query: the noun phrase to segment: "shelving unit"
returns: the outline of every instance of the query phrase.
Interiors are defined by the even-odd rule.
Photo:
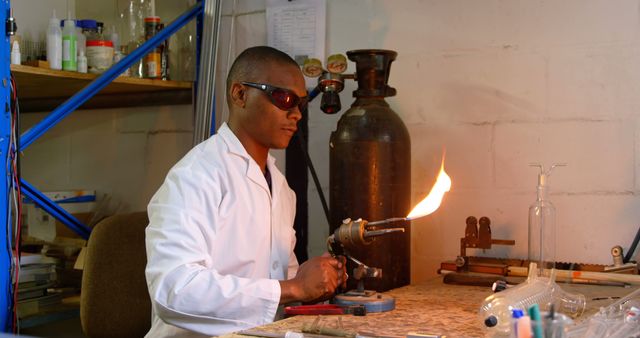
[[[81,106],[82,109],[108,108],[159,105],[192,104],[192,92],[193,86],[192,82],[143,79],[124,76],[119,76],[96,95]],[[11,69],[20,90],[20,104],[21,112],[36,112],[51,111],[99,76],[95,74],[87,74],[22,65],[11,65]]]
[[[195,102],[196,107],[201,105],[202,97],[212,95],[213,91],[198,90],[203,95],[195,96],[195,86],[189,82],[168,81],[132,78],[120,76],[127,69],[191,20],[196,18],[198,30],[197,45],[203,41],[210,47],[217,38],[217,25],[221,2],[198,0],[196,4],[179,16],[163,29],[102,74],[98,75],[59,71],[23,65],[9,65],[10,43],[6,28],[10,25],[0,25],[0,57],[4,62],[0,69],[0,101],[5,107],[5,114],[0,115],[0,152],[7,156],[11,137],[12,116],[9,112],[11,100],[9,87],[11,72],[16,81],[20,105],[20,112],[51,112],[38,123],[19,136],[15,152],[20,153],[72,112],[80,108],[107,108],[141,106],[187,104]],[[92,230],[21,177],[18,183],[21,193],[84,239],[88,239]],[[0,332],[10,332],[12,325],[13,295],[3,295],[0,299]],[[8,250],[0,250],[0,289],[9,291],[12,281],[11,271],[12,261]],[[4,183],[0,187],[0,205],[7,205],[13,188],[10,184],[13,173],[9,166],[3,166]],[[41,318],[36,315],[21,323],[26,326],[40,325],[58,315],[57,312]],[[10,15],[10,0],[0,0],[0,12],[7,23]],[[9,226],[11,207],[0,208],[0,223]],[[11,231],[7,230],[0,238],[0,247],[11,248]],[[201,39],[203,27],[208,27],[207,31],[212,30],[215,20],[216,34],[206,39]],[[76,306],[72,306],[68,311],[64,310],[62,316],[77,316]],[[213,105],[208,105],[201,110],[216,114],[210,110]],[[214,21],[211,14],[215,6],[217,14]],[[199,61],[199,47],[195,54]]]

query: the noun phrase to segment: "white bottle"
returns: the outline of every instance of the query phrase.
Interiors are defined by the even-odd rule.
[[[87,63],[87,59],[84,51],[80,51],[79,54],[77,62],[77,71],[80,73],[87,73],[87,67],[88,69]]]
[[[58,70],[62,69],[62,31],[60,27],[60,20],[56,19],[55,10],[54,9],[52,18],[50,18],[49,25],[47,32],[47,59],[49,63],[50,68],[53,69]]]
[[[62,66],[63,70],[72,71],[77,71],[77,56],[76,52],[77,44],[77,40],[74,20],[68,19],[64,21],[64,27],[62,31]]]
[[[76,39],[77,37],[76,46],[77,46],[76,50],[78,57],[82,51],[86,56],[86,41],[87,41],[86,37],[83,33],[83,29],[81,20],[78,20],[78,21],[75,28],[76,32]]]
[[[21,55],[19,46],[18,41],[14,41],[13,44],[10,57],[11,64],[21,65]]]

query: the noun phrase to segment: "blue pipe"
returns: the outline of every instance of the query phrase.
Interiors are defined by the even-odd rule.
[[[20,140],[20,151],[23,151],[37,139],[68,115],[92,97],[140,59],[147,54],[158,45],[180,29],[191,20],[203,11],[203,2],[198,2],[183,14],[177,18],[169,25],[159,32],[126,57],[95,79],[81,90],[58,107],[39,123],[21,135]]]
[[[33,200],[35,203],[75,232],[84,239],[88,239],[91,231],[90,228],[80,222],[80,221],[43,194],[25,180],[21,178],[20,182],[21,184],[23,194]]]

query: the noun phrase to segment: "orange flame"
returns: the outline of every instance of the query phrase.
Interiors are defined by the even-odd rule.
[[[444,155],[443,157],[440,172],[435,183],[430,192],[425,198],[414,207],[407,217],[409,220],[426,216],[436,211],[439,207],[446,192],[450,191],[452,181],[451,179],[444,170]]]

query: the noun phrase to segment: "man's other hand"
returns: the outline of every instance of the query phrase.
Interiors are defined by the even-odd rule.
[[[345,257],[336,258],[325,255],[312,258],[300,265],[297,274],[293,279],[280,282],[281,288],[281,296],[280,303],[284,304],[296,301],[304,302],[321,301],[331,298],[339,286],[346,286],[347,276],[345,266]]]

